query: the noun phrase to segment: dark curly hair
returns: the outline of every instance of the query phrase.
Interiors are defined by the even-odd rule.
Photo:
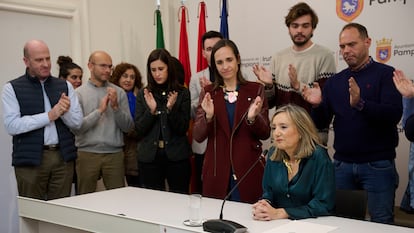
[[[119,86],[119,80],[124,73],[129,69],[132,69],[136,75],[134,85],[138,90],[142,88],[144,84],[142,82],[142,78],[141,74],[136,66],[132,64],[124,62],[122,62],[115,67],[112,73],[112,75],[110,79],[110,82],[114,83],[114,84]]]

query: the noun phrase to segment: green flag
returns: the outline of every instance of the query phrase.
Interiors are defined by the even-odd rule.
[[[163,29],[161,18],[161,13],[159,9],[158,8],[155,12],[156,16],[156,25],[157,29],[156,34],[156,48],[165,48],[164,42]]]

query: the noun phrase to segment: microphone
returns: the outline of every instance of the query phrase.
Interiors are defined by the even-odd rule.
[[[222,203],[221,208],[219,219],[214,219],[208,220],[203,223],[203,230],[208,232],[217,233],[242,233],[247,231],[247,227],[244,226],[240,224],[230,220],[224,220],[223,217],[223,210],[225,201],[229,198],[234,191],[244,179],[251,171],[257,164],[260,160],[266,156],[268,152],[268,150],[264,150],[260,156],[238,181],[224,198]]]

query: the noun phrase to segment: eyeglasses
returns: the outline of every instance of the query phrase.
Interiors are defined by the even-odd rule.
[[[92,63],[90,64],[98,66],[103,69],[108,69],[112,70],[113,66],[112,64],[100,64]]]

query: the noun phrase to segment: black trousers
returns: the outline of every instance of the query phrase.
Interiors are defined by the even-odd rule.
[[[138,167],[140,174],[140,178],[142,187],[152,189],[187,194],[189,193],[189,187],[191,172],[190,160],[188,159],[177,161],[172,161],[168,160],[167,156],[164,149],[159,148],[157,151],[156,157],[153,162],[149,163],[138,162]],[[168,191],[167,189],[165,181],[167,181],[168,185]]]

